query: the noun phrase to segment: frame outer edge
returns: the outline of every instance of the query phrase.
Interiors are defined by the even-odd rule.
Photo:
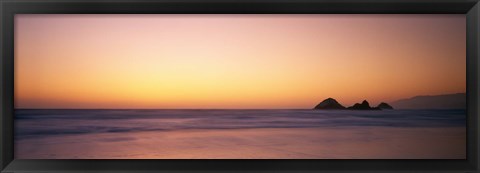
[[[0,98],[0,172],[7,171],[6,168],[13,159],[13,152],[5,149],[13,149],[13,133],[11,133],[13,128],[13,101],[13,83],[8,84],[8,82],[13,82],[13,59],[8,59],[14,55],[13,46],[13,35],[6,35],[10,32],[13,33],[14,24],[13,19],[8,19],[14,15],[12,9],[8,9],[11,5],[11,0],[0,0],[0,31],[0,51],[2,56],[0,58]],[[480,128],[477,127],[479,122],[479,108],[478,98],[480,98],[479,78],[480,74],[479,47],[480,37],[479,30],[480,26],[479,21],[480,16],[479,3],[476,3],[467,14],[467,68],[467,87],[469,106],[468,112],[472,113],[468,122],[468,134],[471,138],[467,146],[474,149],[468,157],[472,167],[469,170],[479,171],[480,159],[478,158],[480,149],[479,140]],[[453,170],[451,172],[460,172],[471,173],[463,171]],[[401,172],[408,172],[406,171],[398,171]]]
[[[480,46],[479,48],[480,40],[480,19],[479,21],[480,15],[480,9],[479,11],[480,2],[477,2],[477,3],[474,8],[476,9],[476,13],[475,14],[476,18],[475,25],[476,30],[472,31],[476,35],[475,39],[475,44],[473,44],[477,47],[473,50],[475,50],[475,60],[477,61],[476,66],[476,80],[472,80],[477,82],[474,84],[476,91],[476,97],[475,103],[478,105],[475,105],[476,111],[476,115],[474,121],[471,122],[476,123],[477,123],[475,127],[477,128],[475,133],[474,134],[476,137],[474,144],[476,147],[476,163],[475,168],[477,172],[479,172],[480,162],[480,146],[479,142],[480,138],[479,115],[479,107],[480,89],[479,85],[480,69],[479,71],[480,65],[480,59],[479,54]]]
[[[9,33],[13,33],[14,27],[14,19],[13,21],[14,12],[9,8],[11,4],[4,0],[0,0],[0,27],[1,25],[0,34],[0,50],[1,54],[0,61],[0,97],[1,95],[0,104],[0,171],[4,171],[14,158],[13,151],[14,151],[13,140],[13,70],[13,64],[14,44],[14,35],[9,35]]]
[[[471,45],[476,47],[473,48],[474,52],[474,58],[476,62],[476,67],[473,69],[477,70],[473,73],[475,78],[476,79],[470,80],[477,82],[473,84],[475,91],[474,103],[476,103],[476,105],[472,105],[475,109],[474,115],[474,119],[471,121],[476,129],[474,129],[475,131],[472,138],[473,142],[469,144],[473,144],[472,149],[474,149],[475,155],[474,161],[475,169],[478,173],[479,169],[480,163],[479,155],[480,157],[480,147],[479,142],[480,138],[479,136],[480,132],[479,121],[479,109],[480,89],[479,82],[480,72],[480,62],[479,53],[480,35],[479,33],[480,29],[480,3],[476,2],[478,3],[474,6],[475,17],[475,21],[471,23],[475,25],[475,30],[472,31],[472,34],[474,34],[474,43]]]
[[[467,12],[466,18],[467,20],[466,24],[467,34],[467,87],[467,93],[468,116],[469,114],[467,125],[467,148],[474,150],[467,153],[467,158],[475,171],[479,173],[480,158],[479,160],[480,152],[479,140],[480,128],[478,127],[479,119],[479,102],[480,94],[479,81],[480,71],[478,68],[480,67],[479,54],[479,50],[480,36],[479,32],[480,26],[480,22],[479,20],[480,16],[479,1]]]
[[[1,83],[0,90],[1,88],[0,95],[0,145],[0,171],[4,171],[3,170],[6,166],[4,163],[4,158],[3,154],[4,148],[5,146],[2,144],[5,142],[3,133],[5,132],[3,128],[4,127],[3,123],[4,123],[3,117],[4,117],[3,109],[4,111],[3,96],[4,96],[3,91],[4,81],[3,74],[3,66],[1,66],[0,69],[0,85]],[[4,22],[4,16],[5,18],[3,6],[4,2],[5,1],[0,1],[0,28],[2,28],[5,26],[3,22]],[[1,56],[0,58],[3,65],[3,60],[5,59],[4,50],[4,40],[0,38],[0,48]],[[4,33],[3,29],[0,29],[0,36],[3,37]]]

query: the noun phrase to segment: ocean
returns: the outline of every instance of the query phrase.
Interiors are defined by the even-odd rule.
[[[87,155],[58,153],[55,149],[66,148],[77,145],[77,149],[85,149],[94,150],[108,146],[122,150],[122,147],[142,140],[136,145],[162,145],[169,146],[174,144],[186,145],[181,142],[196,143],[210,140],[215,145],[223,143],[227,144],[233,140],[239,141],[235,145],[245,146],[250,143],[270,144],[274,141],[287,144],[293,136],[285,136],[285,132],[298,132],[297,136],[319,135],[321,133],[311,133],[301,132],[310,129],[325,129],[321,132],[334,130],[331,134],[338,132],[354,135],[363,130],[382,129],[442,129],[442,134],[447,129],[464,129],[466,125],[466,110],[377,110],[367,111],[345,110],[302,110],[298,109],[280,110],[238,110],[206,109],[174,109],[170,110],[154,109],[15,109],[15,139],[16,149],[16,158],[132,158],[128,156],[115,155],[98,152]],[[272,140],[262,142],[262,138],[255,141],[254,134],[247,133],[249,129],[259,133],[264,131],[266,136],[270,136]],[[205,158],[245,158],[241,153],[236,155],[223,155],[217,152],[217,155]],[[189,157],[180,153],[170,153],[171,158],[203,158],[201,154]],[[165,140],[154,142],[160,139],[156,137],[149,141],[147,137],[139,139],[142,135],[151,137],[162,134]],[[325,140],[316,142],[304,143],[300,145],[324,145]],[[268,152],[267,154],[249,158],[264,158],[277,157]],[[153,153],[159,148],[152,148],[150,152],[143,148],[145,158],[149,153]],[[186,135],[180,140],[171,136],[178,136],[179,134]],[[189,149],[193,146],[184,146],[181,150]],[[279,157],[298,158],[295,156],[280,156]],[[229,134],[217,134],[221,132],[229,132]],[[140,154],[134,157],[143,158]],[[362,140],[354,136],[352,139]],[[168,150],[176,150],[174,146]],[[159,156],[151,156],[147,158],[155,158]],[[315,155],[322,158],[327,156]],[[96,145],[90,146],[89,142]],[[202,135],[196,134],[202,131]]]

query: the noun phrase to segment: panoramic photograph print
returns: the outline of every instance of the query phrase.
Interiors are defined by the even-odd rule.
[[[466,16],[457,14],[222,14],[16,14],[15,18],[14,99],[14,159],[466,159]]]

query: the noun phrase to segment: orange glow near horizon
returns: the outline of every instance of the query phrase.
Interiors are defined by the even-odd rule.
[[[152,108],[161,109],[184,108],[232,108],[236,109],[259,108],[311,108],[324,99],[330,97],[335,98],[346,107],[366,99],[373,104],[421,95],[430,95],[466,92],[466,15],[335,15],[331,14],[295,15],[177,15],[168,14],[148,15],[93,15],[21,14],[15,16],[15,108]]]

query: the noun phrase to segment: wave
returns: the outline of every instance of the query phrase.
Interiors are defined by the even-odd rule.
[[[220,110],[176,110],[132,109],[128,110],[116,109],[93,109],[89,110],[59,109],[16,109],[15,114],[15,138],[19,139],[55,135],[70,135],[96,133],[121,133],[145,131],[164,131],[194,129],[231,129],[254,128],[294,128],[327,127],[374,126],[403,127],[464,127],[466,123],[466,110],[459,109],[445,110],[400,110],[364,111],[340,110],[336,111],[310,110]]]

